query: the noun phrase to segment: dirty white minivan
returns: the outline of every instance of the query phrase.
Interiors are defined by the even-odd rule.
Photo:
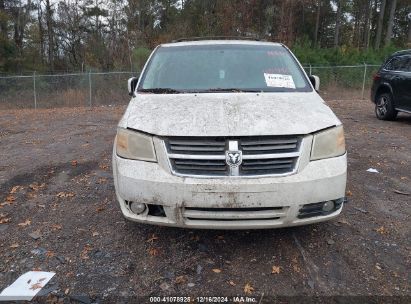
[[[328,220],[335,217],[341,212],[345,197],[347,162],[343,125],[318,94],[319,78],[315,76],[308,77],[290,50],[282,44],[249,40],[192,40],[162,44],[153,51],[139,78],[130,79],[128,85],[132,98],[125,113],[119,123],[113,151],[113,168],[116,193],[122,212],[127,219],[138,222],[180,227],[216,229],[244,229],[271,228],[301,225]]]

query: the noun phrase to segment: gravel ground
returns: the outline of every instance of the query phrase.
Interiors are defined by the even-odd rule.
[[[371,303],[371,299],[381,302],[411,303],[410,253],[411,153],[411,115],[400,114],[396,122],[379,121],[374,116],[372,104],[367,101],[354,100],[350,101],[329,101],[330,105],[344,123],[349,154],[349,174],[347,192],[350,201],[337,219],[324,223],[294,228],[252,231],[220,231],[192,230],[160,227],[131,223],[124,220],[115,199],[110,159],[116,124],[125,107],[102,107],[91,110],[83,108],[50,110],[7,110],[0,113],[0,290],[12,283],[17,277],[29,270],[55,271],[56,275],[42,291],[43,297],[37,297],[38,301],[65,302],[150,302],[149,296],[222,296],[247,295],[256,302],[271,303],[275,296],[281,296],[283,303],[307,297],[315,302],[331,302],[351,295],[349,302]],[[380,173],[368,173],[367,168],[376,168]]]

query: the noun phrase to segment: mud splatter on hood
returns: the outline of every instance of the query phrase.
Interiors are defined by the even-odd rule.
[[[330,109],[315,92],[307,93],[222,93],[196,94],[140,94],[131,101],[125,116],[125,123],[127,127],[157,135],[168,136],[233,136],[268,135],[307,134],[331,126],[340,124],[339,120]]]

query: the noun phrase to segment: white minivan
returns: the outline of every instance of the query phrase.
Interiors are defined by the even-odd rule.
[[[300,64],[288,48],[282,44],[252,40],[222,40],[179,41],[158,46],[150,56],[139,78],[131,78],[128,83],[131,100],[118,126],[113,151],[113,170],[116,195],[123,213],[127,219],[138,222],[180,227],[216,229],[246,229],[271,228],[301,225],[328,220],[337,216],[341,211],[345,198],[347,159],[343,127],[340,121],[318,94],[319,78],[315,76],[308,77]]]

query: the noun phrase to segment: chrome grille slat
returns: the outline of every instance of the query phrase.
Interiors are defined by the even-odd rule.
[[[247,159],[243,161],[243,165],[266,165],[285,164],[292,164],[293,160],[291,159],[279,159],[255,160],[251,160]]]
[[[219,171],[226,171],[226,168],[224,167],[210,167],[212,166],[207,167],[201,166],[203,167],[197,166],[178,166],[177,168],[181,170],[185,170],[194,172],[195,171],[208,171],[212,172]]]
[[[206,177],[219,176],[258,176],[291,174],[295,170],[298,159],[300,155],[300,145],[302,138],[299,136],[257,136],[253,137],[240,137],[236,138],[218,137],[189,137],[167,138],[164,141],[171,167],[173,172],[178,175],[187,176],[202,176]],[[227,150],[234,151],[238,150],[242,151],[242,164],[238,167],[231,167],[226,164],[226,157],[225,153]]]
[[[200,141],[191,141],[185,140],[187,141],[181,140],[170,140],[169,143],[171,145],[176,145],[195,146],[195,145],[202,146],[224,146],[225,144],[224,140],[223,142],[204,141],[198,142]]]
[[[187,160],[183,159],[185,160],[176,160],[174,161],[176,165],[197,165],[201,166],[220,165],[225,166],[225,163],[217,161],[204,161],[198,160],[200,161],[192,160]]]
[[[226,149],[223,147],[211,147],[203,146],[205,147],[193,146],[177,146],[171,145],[171,149],[173,150],[182,151],[206,151],[204,152],[211,151],[223,151]]]
[[[292,168],[292,164],[288,164],[284,165],[268,165],[250,166],[242,166],[242,170],[260,170],[281,169],[285,169]]]
[[[241,143],[241,145],[245,146],[254,145],[271,144],[275,145],[284,144],[296,144],[298,141],[298,139],[281,139],[276,140],[263,140],[259,141],[253,140],[246,141],[242,140]]]
[[[243,151],[255,151],[274,150],[279,150],[292,149],[296,148],[297,144],[292,144],[288,145],[262,145],[248,146],[244,146],[243,144]]]

